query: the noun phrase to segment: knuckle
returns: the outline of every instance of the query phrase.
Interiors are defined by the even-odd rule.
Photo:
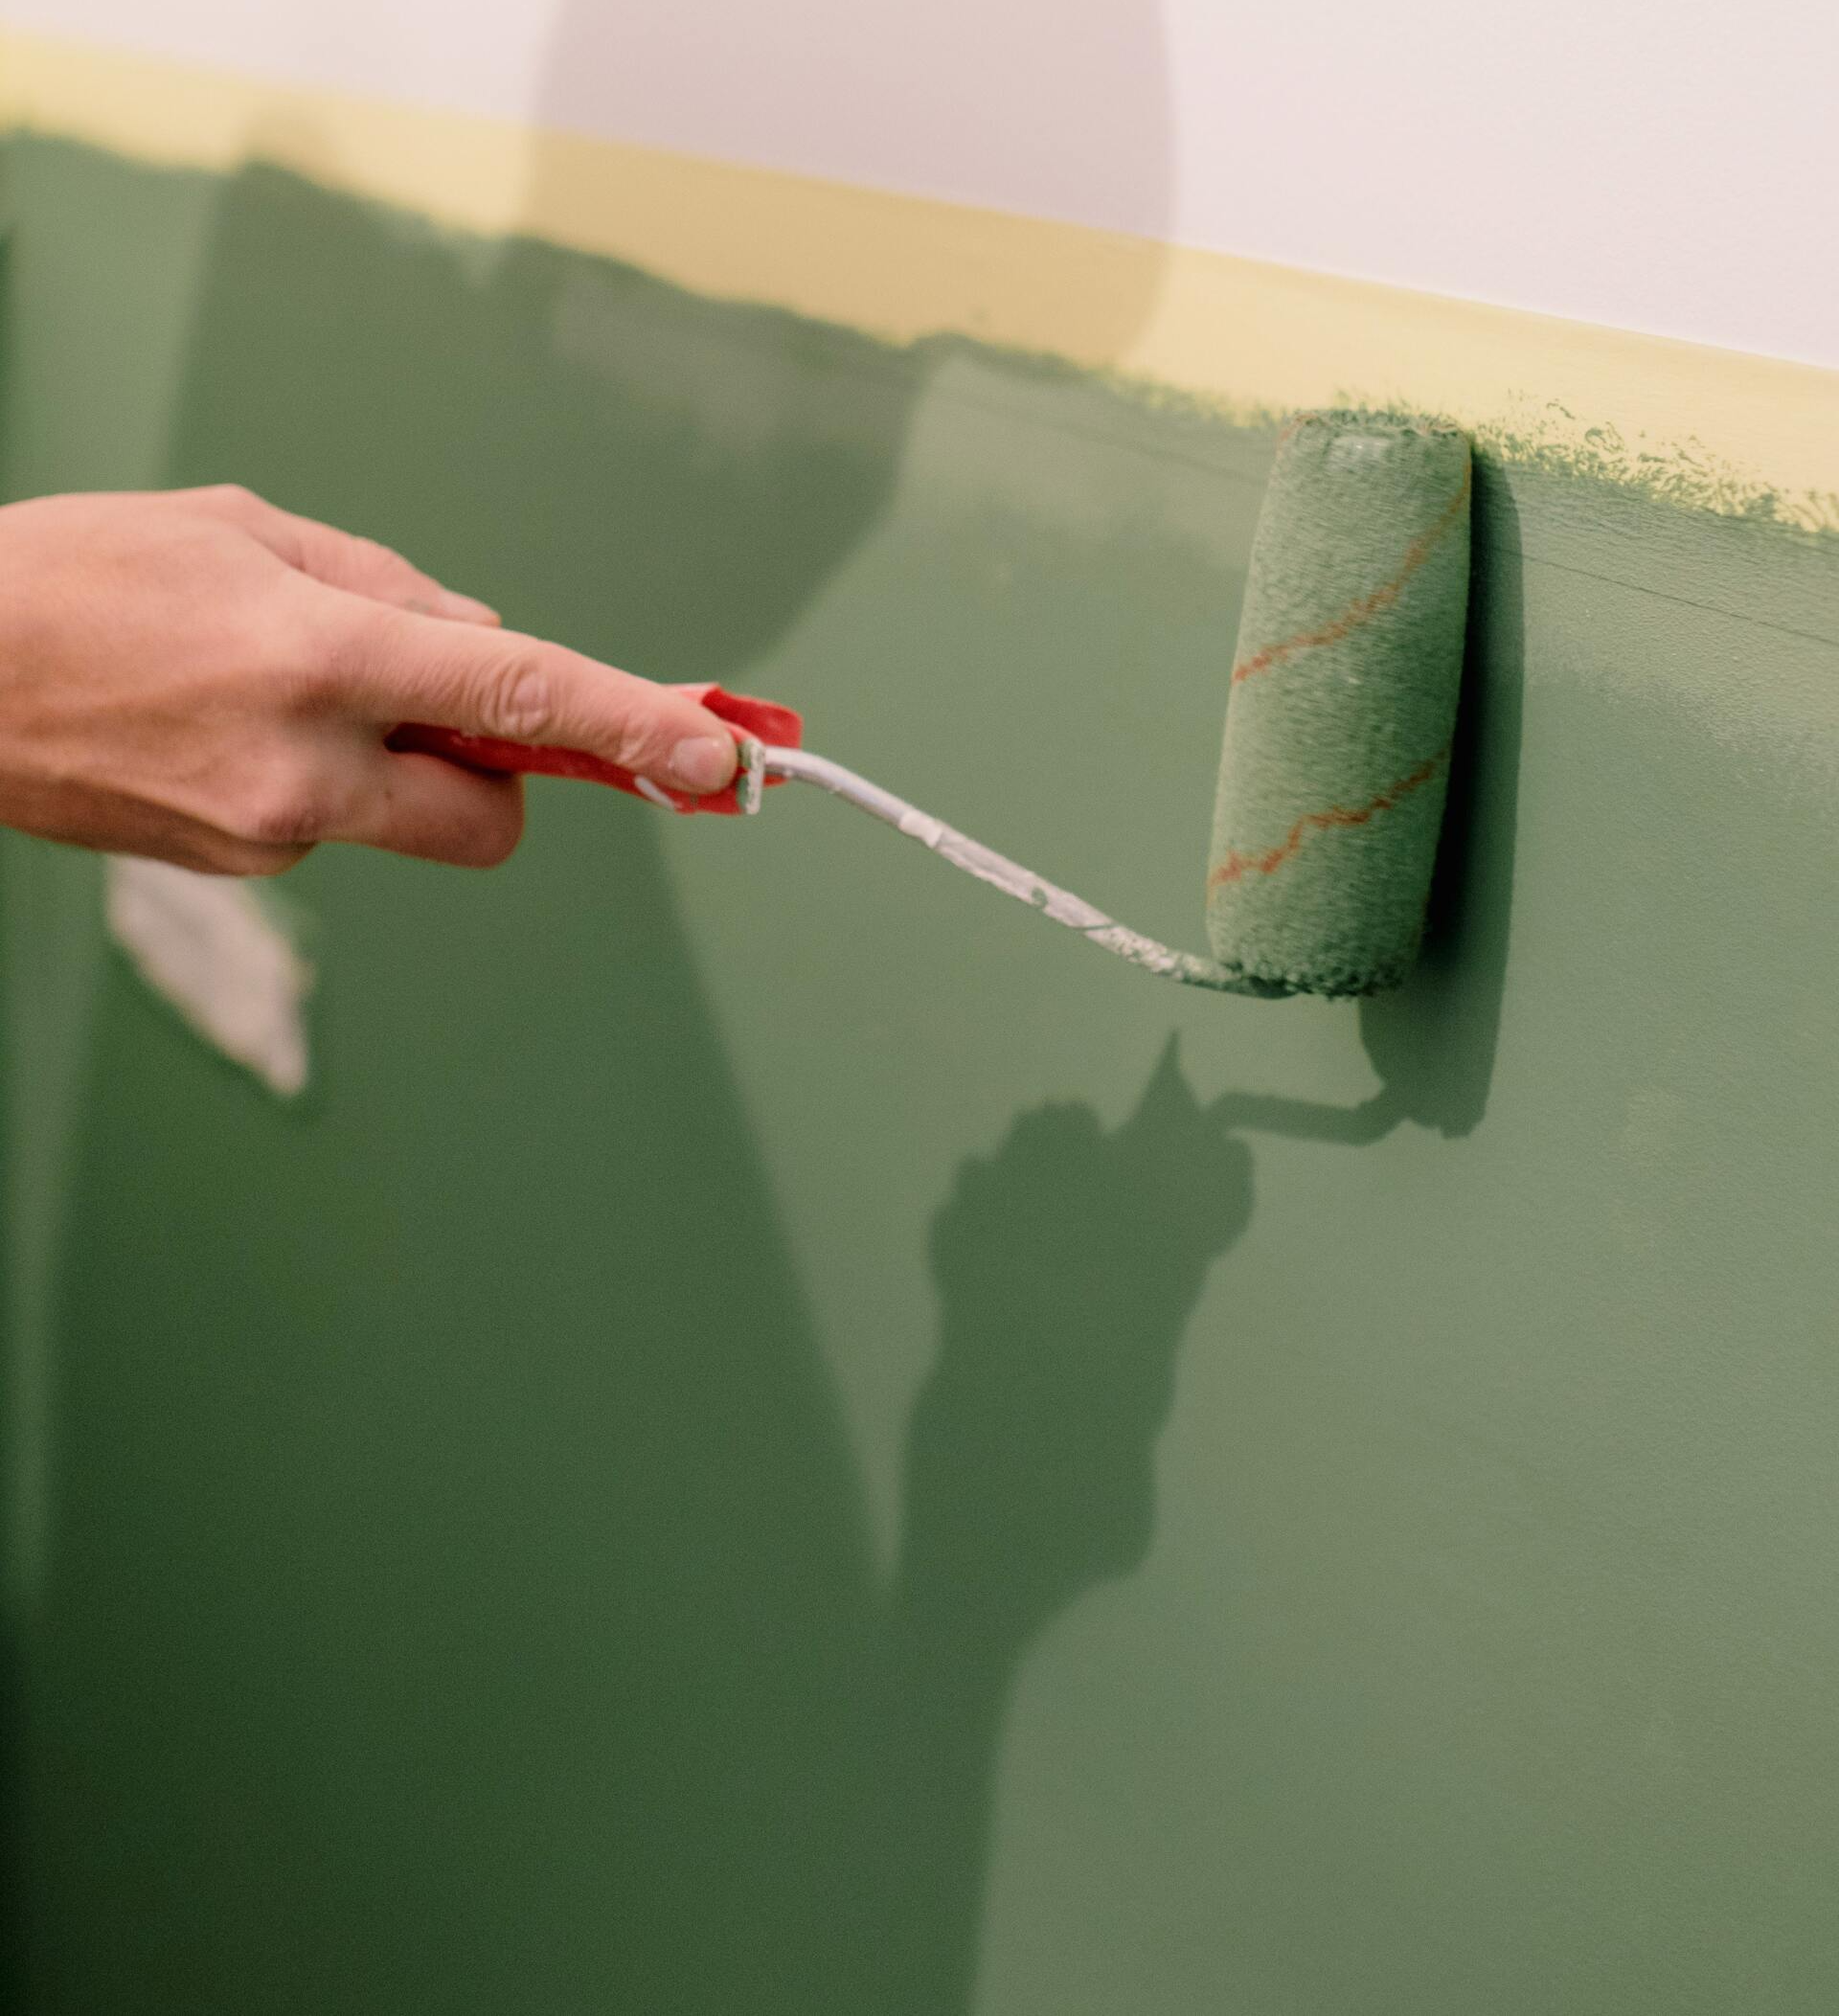
[[[508,654],[486,674],[478,711],[488,734],[523,741],[540,741],[553,730],[556,714],[553,683],[536,649],[520,649]]]
[[[641,772],[662,771],[672,745],[672,738],[666,734],[662,724],[641,704],[621,704],[613,714],[612,731],[619,749],[619,759],[628,767]]]
[[[195,494],[199,501],[233,516],[246,519],[261,509],[261,500],[246,486],[231,481],[202,487]]]
[[[379,541],[365,535],[352,535],[352,551],[362,571],[373,578],[414,577],[416,571],[393,549]]]
[[[278,760],[266,766],[239,791],[224,825],[230,839],[261,849],[308,848],[327,836],[335,823],[336,810],[329,795],[318,780],[301,766]]]
[[[295,698],[315,709],[345,694],[362,664],[366,644],[353,623],[344,620],[333,598],[303,597],[300,605],[286,612],[271,628],[268,646],[278,660],[278,673]]]
[[[298,704],[311,711],[327,698],[336,685],[345,661],[340,634],[316,618],[308,600],[290,595],[265,595],[243,611],[233,645],[238,657],[266,694],[284,708]]]
[[[367,671],[393,657],[374,608],[360,600],[336,598],[309,584],[277,599],[261,617],[262,640],[257,646],[285,701],[309,714],[336,711],[363,685]]]

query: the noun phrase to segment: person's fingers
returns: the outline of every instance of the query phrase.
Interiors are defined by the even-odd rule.
[[[483,868],[498,866],[512,852],[521,837],[525,819],[521,778],[484,776],[430,755],[379,753],[374,786],[362,795],[348,821],[327,837],[458,866]]]
[[[586,751],[662,784],[698,795],[719,790],[732,780],[738,761],[733,730],[684,693],[611,668],[564,647],[513,632],[450,623],[347,599],[338,612],[322,690],[329,700],[382,726],[418,721],[495,738]]]
[[[243,529],[290,566],[324,584],[416,612],[447,620],[496,625],[501,619],[487,603],[450,590],[381,543],[284,510],[238,486],[220,486],[193,493],[199,505]]]

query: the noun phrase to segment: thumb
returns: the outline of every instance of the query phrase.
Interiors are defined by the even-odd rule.
[[[730,782],[738,763],[733,730],[684,692],[640,678],[534,636],[473,624],[446,622],[337,594],[339,635],[331,651],[328,698],[342,709],[388,729],[413,720],[494,738],[582,750],[664,785],[701,796]]]

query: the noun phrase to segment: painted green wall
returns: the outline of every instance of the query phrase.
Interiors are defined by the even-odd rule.
[[[1480,470],[1471,674],[1437,942],[1404,996],[1367,1007],[1188,999],[1047,929],[823,801],[782,792],[759,823],[680,822],[583,787],[537,786],[526,849],[490,878],[327,849],[292,879],[321,916],[320,1086],[286,1113],[196,1048],[73,917],[81,868],[15,842],[5,852],[9,1339],[15,1393],[49,1384],[44,1433],[16,1409],[9,1807],[14,2000],[38,2012],[1110,2016],[1828,2011],[1839,1997],[1839,1398],[1834,1219],[1839,542],[1492,464]],[[387,539],[533,626],[660,677],[716,677],[804,705],[816,742],[1159,935],[1194,943],[1224,672],[1270,441],[956,343],[903,353],[530,244],[460,245],[266,170],[219,185],[22,142],[10,158],[3,473],[7,490],[227,478]]]

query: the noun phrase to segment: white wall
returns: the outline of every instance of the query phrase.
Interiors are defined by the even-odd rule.
[[[0,20],[282,76],[556,125],[711,155],[1152,234],[1232,252],[1839,367],[1839,174],[1834,173],[1839,11],[1828,0],[1756,0],[1742,9],[1694,0],[1398,0],[1390,8],[1346,0],[0,0]]]

